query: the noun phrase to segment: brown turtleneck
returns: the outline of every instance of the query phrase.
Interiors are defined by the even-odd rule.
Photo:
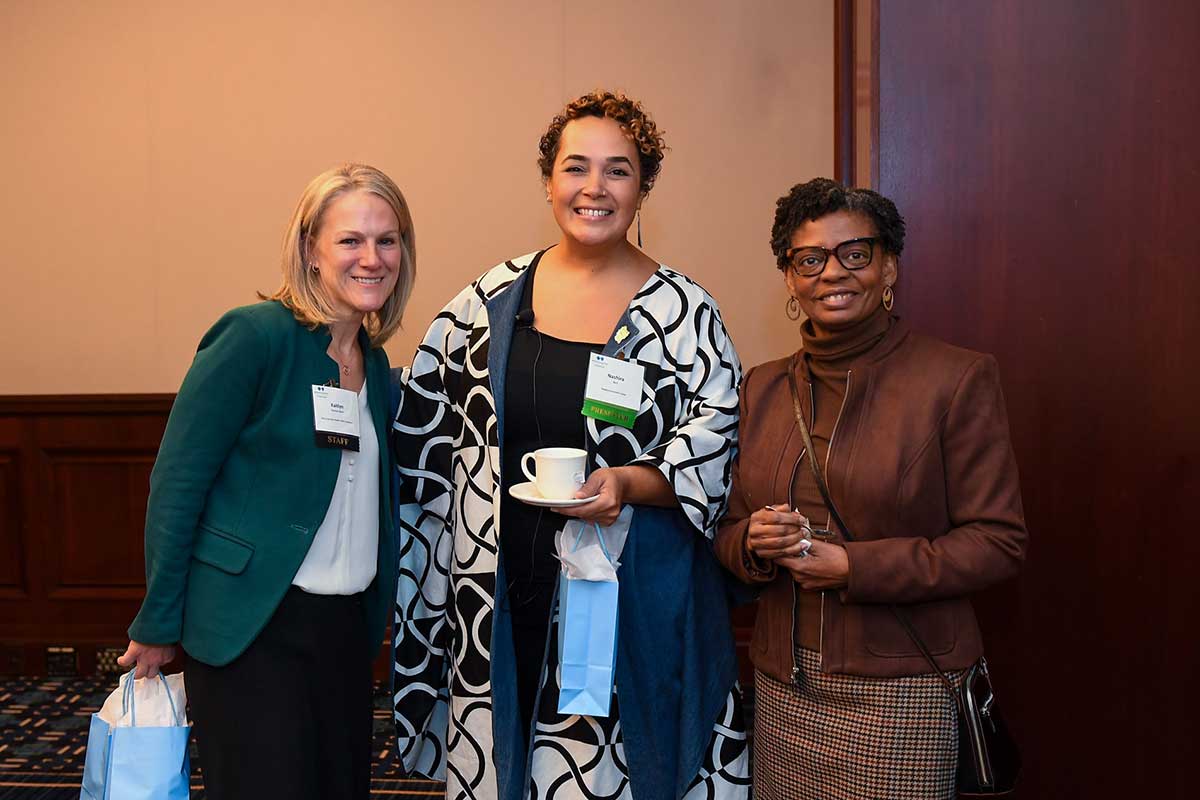
[[[812,378],[813,404],[815,419],[808,421],[819,466],[825,467],[830,442],[845,395],[848,373],[862,357],[880,342],[892,324],[892,318],[881,305],[873,314],[851,327],[833,332],[817,331],[807,319],[801,326],[804,356],[807,360]],[[792,492],[792,501],[798,511],[823,528],[830,528],[830,515],[812,476],[810,467],[803,462],[797,470]],[[805,649],[820,650],[821,592],[800,590],[797,586],[796,641]]]

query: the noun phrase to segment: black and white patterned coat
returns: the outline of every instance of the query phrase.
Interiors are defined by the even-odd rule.
[[[512,675],[512,666],[493,663],[506,648],[493,640],[498,623],[497,582],[505,366],[524,275],[536,252],[494,267],[458,294],[434,319],[404,377],[391,441],[401,475],[402,531],[396,617],[394,696],[399,754],[407,770],[447,779],[447,797],[486,798],[514,795],[507,787],[522,779],[526,764],[507,764],[508,738],[522,733],[493,717],[493,680],[504,681]],[[696,541],[710,540],[725,504],[736,441],[740,365],[714,300],[696,283],[669,268],[660,267],[632,299],[604,353],[620,353],[646,367],[641,406],[633,430],[588,419],[585,428],[593,468],[641,463],[657,467],[672,485]],[[728,707],[706,724],[728,735],[716,765],[706,760],[706,770],[735,773],[736,792],[715,791],[715,796],[744,796],[744,738],[731,692]],[[629,797],[626,767],[600,748],[552,770],[593,772],[584,790]],[[535,797],[551,796],[538,772],[538,758],[528,760]],[[573,757],[575,742],[556,747],[559,759]],[[571,736],[561,724],[555,729],[568,740]],[[704,793],[714,794],[711,780]]]

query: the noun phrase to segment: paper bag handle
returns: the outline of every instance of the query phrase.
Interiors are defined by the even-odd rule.
[[[136,712],[134,698],[135,668],[127,672],[122,698],[122,715],[129,714],[132,727],[136,727]],[[158,677],[166,694],[172,713],[172,718],[178,726],[179,716],[174,701],[165,677],[160,671]]]
[[[605,543],[601,529],[598,523],[593,522],[592,524],[595,530],[602,551],[609,563],[613,564],[613,559]],[[572,548],[572,552],[578,549],[584,527],[580,526],[578,530],[574,544]]]

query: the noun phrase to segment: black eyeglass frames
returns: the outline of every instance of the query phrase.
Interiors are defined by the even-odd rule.
[[[832,249],[816,246],[792,248],[786,252],[785,259],[793,274],[799,277],[814,277],[820,275],[825,268],[831,255],[837,258],[838,262],[847,270],[859,270],[871,264],[873,257],[873,252],[877,237],[862,237],[841,242]]]

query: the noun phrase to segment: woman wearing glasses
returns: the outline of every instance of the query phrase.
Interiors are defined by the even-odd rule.
[[[832,797],[947,798],[955,796],[956,708],[945,685],[891,610],[893,603],[909,621],[941,670],[954,682],[982,656],[981,636],[967,595],[1017,573],[1028,541],[996,361],[990,356],[962,349],[914,332],[892,312],[905,226],[893,203],[874,192],[815,178],[778,199],[771,242],[787,291],[790,318],[808,317],[800,327],[802,346],[795,354],[748,371],[741,387],[740,452],[734,468],[730,506],[717,535],[718,556],[742,581],[763,587],[750,654],[756,669],[754,792],[759,799]],[[814,473],[798,415],[808,429],[815,461],[845,528],[837,524]]]

